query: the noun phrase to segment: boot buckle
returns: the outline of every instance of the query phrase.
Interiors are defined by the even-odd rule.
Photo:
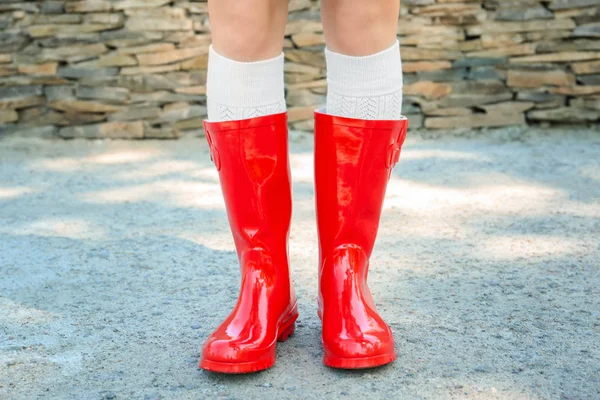
[[[209,145],[209,149],[211,161],[215,164],[217,171],[220,171],[221,167],[221,163],[218,150],[214,144],[208,130],[205,130],[206,137]]]
[[[401,152],[401,144],[399,143],[395,143],[391,145],[390,145],[387,152],[386,161],[386,168],[391,169],[393,169],[399,160]]]
[[[386,168],[393,169],[400,159],[401,151],[402,146],[406,137],[407,129],[406,127],[400,129],[400,131],[394,143],[389,146],[387,151],[386,160]]]

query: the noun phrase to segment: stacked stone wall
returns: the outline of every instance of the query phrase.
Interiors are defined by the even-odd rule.
[[[201,122],[206,115],[205,82],[210,31],[206,1],[158,0],[62,0],[34,1],[0,0],[0,134],[98,138],[173,138],[202,132]],[[412,128],[446,129],[535,124],[596,124],[600,118],[600,0],[404,0],[397,33],[401,42],[405,83],[404,113],[408,115]],[[324,104],[326,93],[322,27],[319,16],[319,1],[291,0],[284,50],[286,55],[285,76],[290,125],[296,129],[311,130],[313,109]]]

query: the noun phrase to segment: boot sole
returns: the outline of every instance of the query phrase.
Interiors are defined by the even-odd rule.
[[[353,358],[342,358],[329,355],[325,355],[323,361],[326,366],[341,369],[363,369],[379,367],[393,362],[396,358],[396,353],[390,353],[371,357]]]
[[[266,350],[266,355],[256,360],[244,362],[234,362],[230,363],[226,362],[214,361],[206,359],[202,359],[199,366],[202,369],[214,372],[229,374],[242,374],[255,372],[267,369],[273,366],[276,360],[276,343],[285,341],[294,334],[296,321],[299,316],[296,303],[281,324],[278,330],[278,335],[275,343]]]

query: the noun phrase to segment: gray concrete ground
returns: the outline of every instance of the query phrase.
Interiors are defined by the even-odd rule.
[[[10,138],[0,140],[0,399],[149,399],[358,398],[381,399],[600,399],[600,133],[584,131],[552,132],[503,130],[469,137],[444,136],[425,139],[413,133],[391,181],[369,280],[379,308],[394,330],[399,358],[393,365],[370,371],[336,371],[321,365],[320,325],[316,312],[316,233],[313,202],[311,138],[295,134],[292,158],[295,207],[290,246],[293,275],[300,301],[301,316],[295,336],[279,346],[277,366],[265,372],[243,376],[223,376],[196,369],[202,342],[233,306],[237,293],[238,269],[216,176],[203,139],[186,139],[175,142],[50,141]]]

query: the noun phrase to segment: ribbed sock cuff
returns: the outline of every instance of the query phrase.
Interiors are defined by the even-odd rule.
[[[207,86],[207,99],[219,104],[239,108],[254,108],[266,106],[279,102],[285,97],[284,86],[284,57],[283,53],[274,58],[266,60],[253,62],[241,62],[229,59],[217,53],[211,44],[209,51]]]
[[[325,49],[327,68],[327,79],[328,91],[341,96],[354,97],[371,97],[388,95],[402,90],[403,83],[399,41],[396,41],[391,47],[375,54],[359,57],[344,55]]]

